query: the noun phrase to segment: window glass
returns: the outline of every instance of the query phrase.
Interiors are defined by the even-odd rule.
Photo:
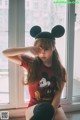
[[[2,51],[7,48],[8,48],[8,8],[9,10],[8,6],[9,7],[8,3],[9,5],[9,0],[0,0],[0,103],[8,103],[9,101],[9,85],[8,70],[8,60],[3,56]]]
[[[80,5],[78,4],[76,4],[75,7],[75,35],[74,48],[74,74],[73,79],[74,77],[73,82],[73,97],[76,97],[74,96],[79,97],[80,97],[80,52],[79,54],[80,48]]]
[[[33,0],[34,1],[25,0],[25,46],[29,46],[33,45],[34,41],[34,39],[30,36],[29,32],[31,27],[35,25],[39,25],[42,29],[42,31],[46,31],[45,30],[50,32],[53,27],[54,26],[59,24],[65,27],[66,25],[66,6],[64,3],[63,5],[53,4],[52,0],[47,1],[45,0],[43,1],[39,0],[41,1]],[[66,32],[65,35],[62,37],[58,39],[56,39],[56,47],[58,51],[62,62],[65,67],[65,51],[66,47],[65,42],[66,44],[65,38]],[[65,89],[62,95],[62,98],[65,98],[66,96],[66,91]],[[26,97],[25,100],[27,97],[27,91],[26,93]],[[25,90],[28,91],[25,88],[24,92],[25,94]],[[27,5],[27,4],[29,4],[28,8]],[[37,8],[38,6],[38,10]]]

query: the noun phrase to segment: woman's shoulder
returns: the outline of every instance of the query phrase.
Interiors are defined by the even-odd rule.
[[[32,56],[29,56],[25,54],[23,54],[22,56],[21,54],[21,59],[22,63],[21,61],[21,66],[27,68],[33,63],[34,59]]]
[[[34,57],[26,55],[27,54],[22,54],[24,55],[21,55],[22,60],[26,62],[33,62],[34,58]]]

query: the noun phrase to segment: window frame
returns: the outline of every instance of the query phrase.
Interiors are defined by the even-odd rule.
[[[24,38],[24,33],[25,33],[24,29],[26,28],[24,28],[25,24],[24,26],[25,16],[24,8],[25,4],[24,6],[25,1],[23,0],[24,1],[20,0],[9,0],[9,11],[8,15],[9,13],[8,18],[9,18],[8,23],[9,23],[8,26],[8,48],[23,46],[24,41],[22,41]],[[0,108],[1,110],[4,109],[19,108],[21,105],[22,107],[20,97],[21,96],[23,97],[21,93],[23,92],[19,92],[20,88],[22,91],[21,87],[22,89],[22,86],[20,86],[19,81],[21,78],[20,74],[19,76],[19,70],[20,72],[18,65],[16,65],[13,63],[9,61],[8,62],[8,67],[9,71],[8,69],[9,75],[9,86],[10,92],[9,90],[10,94],[9,99],[10,103],[8,104],[0,104]]]

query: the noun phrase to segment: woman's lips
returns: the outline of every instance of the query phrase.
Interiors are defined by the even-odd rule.
[[[46,59],[46,57],[41,57],[41,59]]]

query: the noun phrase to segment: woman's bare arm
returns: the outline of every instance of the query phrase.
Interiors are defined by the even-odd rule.
[[[13,48],[7,49],[1,52],[9,59],[9,60],[17,64],[21,65],[22,61],[21,55],[26,53],[29,52],[30,52],[35,55],[39,52],[37,51],[39,51],[37,47],[36,47],[30,46],[32,47],[27,47]]]
[[[64,79],[61,84],[61,90],[56,91],[54,98],[52,102],[52,106],[53,106],[55,110],[57,109],[60,103],[61,95],[65,84],[64,80],[65,82],[66,80],[67,82],[67,75],[65,70],[65,74]]]
[[[52,102],[52,106],[53,106],[55,110],[57,109],[60,103],[61,96],[62,92],[62,90],[61,91],[56,91],[54,98]],[[62,83],[62,88],[63,89],[65,82]]]

